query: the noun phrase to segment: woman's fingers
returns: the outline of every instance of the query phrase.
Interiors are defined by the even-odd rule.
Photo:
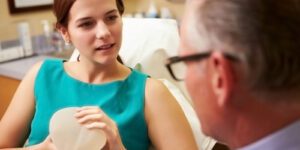
[[[99,107],[95,106],[85,106],[78,109],[74,116],[77,118],[79,123],[85,125],[87,124],[98,123],[112,124],[113,121],[108,117],[106,115]],[[94,127],[93,125],[90,126]],[[98,125],[97,127],[99,127]]]
[[[96,114],[103,113],[99,108],[90,108],[92,109],[88,109],[78,110],[77,113],[76,112],[74,116],[77,118],[80,118],[84,116],[92,114]]]
[[[33,149],[37,149],[50,150],[57,150],[56,146],[54,145],[50,136],[48,135],[46,139],[41,143],[32,147]]]
[[[80,118],[78,118],[78,122],[81,124],[85,124],[90,122],[103,121],[103,114],[89,114],[91,115],[86,115]]]
[[[106,123],[102,122],[95,122],[91,123],[84,125],[86,128],[91,129],[101,129],[105,132],[106,131],[104,131],[107,127]]]
[[[77,112],[74,116],[78,119],[78,122],[84,126],[89,129],[100,129],[105,132],[109,149],[124,149],[124,147],[121,140],[117,126],[114,121],[109,118],[99,107],[95,106],[85,106],[80,108],[79,109],[78,107]]]

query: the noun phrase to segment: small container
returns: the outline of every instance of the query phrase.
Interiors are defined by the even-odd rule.
[[[29,24],[28,22],[19,22],[17,26],[19,35],[19,39],[22,47],[23,47],[24,51],[24,56],[29,56],[33,54],[33,51],[31,38]]]
[[[173,18],[171,13],[169,9],[166,7],[162,7],[160,10],[161,14],[160,12],[161,19],[162,18],[170,19]]]
[[[159,18],[158,12],[154,2],[151,0],[150,3],[149,9],[148,10],[146,14],[146,17],[149,18]]]

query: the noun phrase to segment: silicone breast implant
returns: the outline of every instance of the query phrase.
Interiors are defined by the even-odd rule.
[[[55,112],[50,121],[49,132],[50,132],[50,136],[53,142],[58,149],[59,150],[98,150],[104,147],[106,142],[106,138],[105,134],[102,130],[98,129],[94,129],[90,130],[79,124],[74,115],[76,112],[77,107],[69,107],[56,111],[58,112]]]

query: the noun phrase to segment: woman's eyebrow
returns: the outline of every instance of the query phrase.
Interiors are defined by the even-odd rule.
[[[91,19],[91,17],[82,17],[84,18],[80,18],[75,21],[76,23],[84,21]],[[105,13],[105,15],[107,15],[118,12],[118,10],[116,9],[112,9],[114,10],[111,10]]]
[[[81,22],[87,20],[88,20],[92,17],[82,17],[84,18],[80,18],[74,22],[77,22],[75,23]]]
[[[115,9],[112,9],[114,10],[111,10],[105,13],[106,15],[117,12],[119,10]]]

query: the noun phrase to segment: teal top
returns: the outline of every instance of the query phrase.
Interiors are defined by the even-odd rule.
[[[31,126],[31,131],[29,137],[28,146],[40,143],[49,135],[49,123],[51,116],[58,110],[67,107],[98,106],[111,118],[115,121],[118,126],[119,132],[124,146],[129,150],[146,150],[149,148],[150,142],[148,135],[148,131],[144,115],[145,84],[148,76],[144,74],[132,69],[130,75],[125,79],[102,84],[91,84],[80,81],[73,78],[66,73],[63,66],[63,60],[55,59],[50,59],[44,61],[37,75],[34,88],[35,102],[36,104],[34,117]]]

